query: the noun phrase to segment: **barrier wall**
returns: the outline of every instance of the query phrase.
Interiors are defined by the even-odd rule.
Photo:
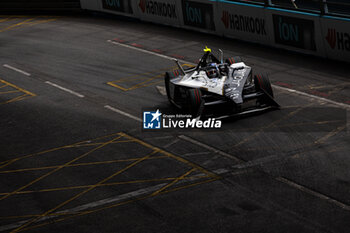
[[[350,20],[346,20],[338,18],[332,17],[322,17],[320,20],[322,28],[322,33],[321,31],[320,37],[323,41],[325,52],[327,57],[334,59],[346,61],[350,62]]]
[[[339,18],[291,10],[249,4],[247,3],[218,0],[158,0],[154,1],[148,0],[81,0],[81,5],[82,9],[104,12],[132,17],[145,21],[174,26],[218,35],[285,49],[302,53],[350,62],[350,20],[343,18]]]
[[[17,12],[41,12],[46,11],[44,12],[51,11],[62,11],[60,12],[69,11],[79,11],[81,8],[80,4],[80,0],[0,0],[0,12],[12,13]]]

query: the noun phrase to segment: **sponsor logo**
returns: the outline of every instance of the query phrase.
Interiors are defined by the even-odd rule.
[[[159,110],[155,111],[143,111],[143,129],[177,129],[175,128],[184,129],[188,128],[191,129],[195,128],[200,129],[216,129],[221,128],[222,122],[214,118],[210,118],[203,121],[192,117],[192,115],[174,114],[171,115],[163,114]]]
[[[147,112],[143,112],[143,128],[146,129],[160,129],[161,127],[161,114],[158,109],[156,112],[152,111]]]
[[[188,118],[183,120],[174,120],[171,118],[163,118],[163,128],[202,128],[206,129],[215,128],[221,128],[221,126],[222,122],[213,118],[210,118],[204,121],[195,119]]]
[[[326,37],[326,39],[330,47],[333,49],[341,50],[350,51],[350,36],[348,33],[342,32],[337,32],[336,29],[332,28],[329,28]]]
[[[102,5],[104,9],[106,9],[121,12],[132,14],[133,12],[131,6],[131,0],[102,0]]]
[[[316,50],[315,39],[314,26],[314,22],[311,20],[302,19],[298,18],[290,17],[279,15],[273,15],[273,20],[275,37],[275,41],[277,44],[281,44],[299,48],[312,50]]]
[[[140,8],[143,13],[145,13],[158,16],[170,18],[177,18],[176,7],[176,6],[177,5],[168,3],[157,1],[140,0],[139,5]]]
[[[213,30],[215,30],[215,28],[213,16],[213,8],[211,4],[196,2],[186,0],[182,0],[182,7],[183,11],[184,23],[186,25],[195,27],[208,29]]]
[[[252,33],[260,35],[265,35],[267,34],[265,28],[265,20],[263,19],[249,16],[245,16],[237,14],[231,14],[227,11],[223,11],[221,20],[223,23],[226,29],[228,29]]]

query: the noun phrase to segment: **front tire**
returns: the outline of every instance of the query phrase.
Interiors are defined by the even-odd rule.
[[[169,88],[170,84],[170,79],[173,78],[171,73],[170,72],[166,72],[164,78],[166,91],[168,99],[170,102],[171,104],[170,86]]]
[[[198,113],[202,103],[203,99],[202,100],[202,95],[200,89],[187,89],[188,107],[189,112],[194,116],[196,116]]]

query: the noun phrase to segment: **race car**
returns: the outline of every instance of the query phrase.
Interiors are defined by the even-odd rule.
[[[215,117],[216,119],[264,111],[274,108],[279,108],[279,104],[274,99],[273,91],[267,75],[261,74],[252,75],[252,68],[246,65],[239,56],[227,58],[223,63],[223,53],[220,49],[220,60],[213,55],[210,48],[205,47],[204,53],[197,66],[185,70],[176,59],[178,69],[165,73],[165,86],[168,99],[172,105],[191,113],[193,117]]]

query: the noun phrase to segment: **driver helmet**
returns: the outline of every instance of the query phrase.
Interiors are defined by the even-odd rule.
[[[210,63],[208,66],[206,71],[208,78],[215,78],[219,76],[218,74],[219,74],[218,68],[216,63]]]

